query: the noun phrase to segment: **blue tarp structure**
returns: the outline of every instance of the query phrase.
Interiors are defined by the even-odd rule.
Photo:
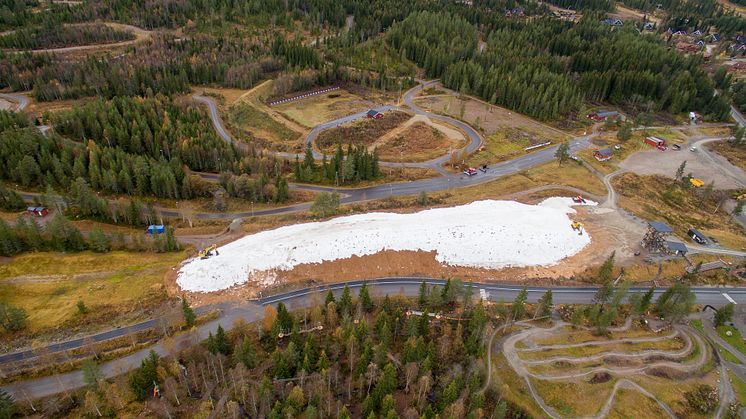
[[[164,233],[165,229],[165,225],[149,225],[147,228],[147,233],[152,235],[155,234],[160,234]]]

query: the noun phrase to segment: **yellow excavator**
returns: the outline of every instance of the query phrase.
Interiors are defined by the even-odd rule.
[[[198,255],[200,259],[207,259],[212,256],[214,255],[218,255],[217,247],[216,243],[212,245],[199,251]]]
[[[571,224],[572,229],[576,231],[578,231],[578,235],[582,235],[584,226],[583,223],[577,221],[573,221]]]

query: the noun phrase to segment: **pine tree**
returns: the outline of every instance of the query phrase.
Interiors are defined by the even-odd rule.
[[[352,299],[349,287],[345,285],[341,296],[338,305],[338,311],[340,315],[349,314],[352,308]]]
[[[359,295],[359,301],[362,307],[365,312],[370,312],[373,308],[373,302],[369,294],[368,287],[366,282],[364,282],[360,290]]]
[[[251,343],[248,338],[244,338],[240,343],[237,343],[234,349],[234,359],[236,363],[242,363],[245,367],[250,369],[254,367],[255,363],[255,356],[256,356]]]
[[[336,301],[333,293],[331,289],[329,289],[326,296],[325,303],[325,307],[328,306],[329,303],[336,303]]]
[[[89,246],[93,252],[101,253],[105,253],[111,251],[111,241],[109,237],[104,234],[100,228],[96,227],[90,232],[88,237],[89,241]]]
[[[527,300],[528,295],[527,288],[524,287],[519,293],[513,303],[511,308],[514,320],[518,320],[524,316],[525,312],[525,304]]]
[[[181,307],[186,327],[190,328],[194,326],[196,320],[196,316],[194,312],[187,301],[186,297],[182,297]]]
[[[553,307],[553,299],[552,290],[548,289],[542,297],[539,302],[540,309],[539,316],[546,317],[550,315]]]
[[[423,280],[420,285],[419,289],[418,300],[418,304],[420,309],[424,309],[427,303],[427,285],[425,281]]]

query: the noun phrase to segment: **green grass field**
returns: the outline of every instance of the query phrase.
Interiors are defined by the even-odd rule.
[[[16,257],[11,261],[0,266],[0,300],[27,310],[29,332],[34,333],[58,327],[71,320],[80,323],[111,322],[114,316],[154,304],[167,298],[163,284],[164,274],[186,257],[184,252],[179,252],[160,254],[117,251],[105,254],[86,252],[70,254],[50,252],[28,253]],[[89,312],[84,319],[78,317],[76,305],[79,300],[83,301]]]

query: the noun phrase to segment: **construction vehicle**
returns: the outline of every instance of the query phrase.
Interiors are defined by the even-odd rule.
[[[217,250],[217,246],[218,245],[214,244],[212,245],[199,251],[198,255],[200,259],[207,259],[213,255],[217,256],[219,254]]]
[[[573,221],[571,224],[571,226],[574,231],[578,231],[578,235],[582,235],[584,226],[583,223],[577,221]]]
[[[690,178],[689,180],[691,184],[695,187],[700,187],[704,186],[705,182],[703,180],[696,178]]]

